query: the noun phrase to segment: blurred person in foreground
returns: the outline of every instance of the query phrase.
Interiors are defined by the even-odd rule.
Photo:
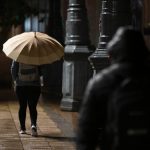
[[[95,150],[98,148],[101,150],[108,150],[107,138],[105,134],[107,121],[107,113],[108,103],[110,99],[110,96],[116,87],[119,85],[120,81],[133,74],[141,74],[139,75],[145,74],[148,81],[150,80],[150,63],[149,59],[150,57],[150,53],[145,43],[144,38],[141,32],[137,30],[135,30],[131,27],[120,27],[117,31],[112,39],[107,46],[108,53],[110,57],[111,65],[95,75],[88,83],[80,110],[79,115],[77,134],[76,140],[77,144],[77,150]]]
[[[42,75],[41,67],[36,65],[32,65],[24,64],[19,62],[13,61],[12,63],[11,70],[12,78],[14,82],[14,86],[15,92],[19,101],[19,112],[18,112],[20,124],[20,129],[19,133],[22,134],[26,134],[26,117],[27,105],[29,108],[29,110],[31,122],[31,135],[33,136],[37,136],[37,114],[38,116],[37,110],[37,106],[38,102],[41,92],[41,82],[40,78]]]

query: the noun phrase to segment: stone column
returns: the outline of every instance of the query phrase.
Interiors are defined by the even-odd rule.
[[[111,31],[112,33],[111,29],[112,23],[111,25],[112,13],[112,4],[111,0],[102,0],[102,5],[100,17],[100,34],[98,46],[96,50],[89,58],[90,61],[93,69],[94,69],[95,74],[96,73],[108,65],[109,65],[108,55],[106,49],[106,45],[109,40],[110,40],[111,36]]]
[[[62,89],[63,97],[60,106],[62,110],[71,111],[78,111],[83,95],[85,88],[86,85],[88,81],[92,74],[92,71],[88,61],[88,56],[91,54],[89,37],[88,32],[89,34],[88,27],[87,14],[85,4],[85,0],[69,0],[69,7],[67,13],[66,29],[66,33],[65,44],[66,44],[65,49],[65,54],[63,66],[63,76]]]
[[[121,26],[131,25],[132,23],[131,3],[131,0],[126,0],[122,1],[118,0],[102,0],[102,10],[100,16],[100,36],[99,40],[98,47],[96,50],[89,58],[90,61],[93,69],[94,69],[95,73],[99,72],[101,70],[106,67],[110,64],[107,53],[106,46],[109,41],[112,37],[118,28]]]

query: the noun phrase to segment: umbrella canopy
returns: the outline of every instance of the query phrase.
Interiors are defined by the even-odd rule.
[[[55,39],[51,37],[44,33],[36,32],[25,32],[20,34],[19,34],[7,40],[3,45],[3,52],[10,58],[14,60],[22,63],[36,65],[49,64],[61,59],[63,57],[64,53],[64,49],[62,45]]]

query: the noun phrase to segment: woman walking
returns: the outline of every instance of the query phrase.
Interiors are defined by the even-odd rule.
[[[12,80],[13,78],[15,88],[15,92],[19,101],[19,110],[18,114],[20,123],[20,134],[25,134],[26,132],[26,123],[25,125],[26,119],[26,111],[28,105],[29,109],[29,110],[31,122],[31,135],[33,136],[37,136],[37,109],[36,109],[41,91],[41,85],[40,81],[41,71],[39,66],[35,65],[29,65],[13,61],[12,64],[11,68]]]

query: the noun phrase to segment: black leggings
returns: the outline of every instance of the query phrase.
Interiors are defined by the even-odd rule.
[[[31,122],[31,126],[34,125],[36,126],[37,118],[37,109],[36,109],[39,98],[41,91],[41,90],[40,86],[17,86],[16,89],[16,94],[18,98],[19,102],[19,107],[20,105],[18,115],[19,115],[20,127],[23,131],[24,130],[26,129],[25,125],[26,115],[26,110],[28,105],[29,109]]]

